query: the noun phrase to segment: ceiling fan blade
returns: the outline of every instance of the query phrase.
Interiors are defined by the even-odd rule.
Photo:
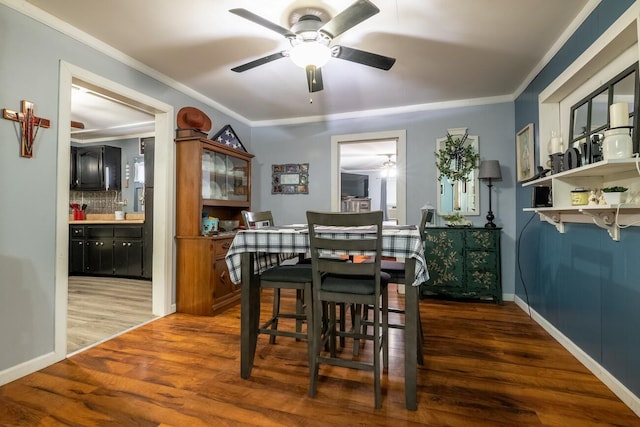
[[[338,53],[333,53],[334,57],[345,60],[362,64],[384,70],[389,70],[394,64],[397,59],[385,56],[384,56],[369,52],[342,46],[333,46],[333,51]]]
[[[306,74],[309,92],[311,93],[316,92],[323,90],[323,83],[321,69],[317,68],[313,65],[308,65],[306,68]]]
[[[320,28],[319,31],[326,33],[333,38],[334,38],[356,25],[362,22],[372,16],[380,12],[380,11],[374,4],[367,0],[359,0],[340,13]]]
[[[243,72],[256,67],[276,60],[287,56],[287,51],[281,51],[283,52],[278,52],[255,60],[233,68],[231,70],[238,73]]]
[[[242,8],[230,9],[229,12],[233,13],[248,20],[267,28],[288,38],[294,38],[297,36],[289,30],[279,25],[265,19],[247,10]]]

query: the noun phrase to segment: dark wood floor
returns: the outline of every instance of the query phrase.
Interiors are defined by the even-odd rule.
[[[316,398],[307,398],[306,344],[281,337],[276,345],[269,345],[265,336],[260,337],[253,375],[246,381],[239,377],[239,307],[215,317],[204,317],[176,314],[154,321],[40,371],[0,387],[0,426],[246,426],[420,425],[435,426],[581,426],[597,425],[640,426],[640,419],[597,379],[514,304],[467,303],[427,300],[421,302],[425,340],[425,365],[418,369],[418,411],[408,411],[404,408],[402,331],[392,329],[390,370],[383,377],[383,408],[374,411],[371,373],[328,367],[321,368],[321,380]],[[265,292],[263,303],[268,304],[270,295]]]

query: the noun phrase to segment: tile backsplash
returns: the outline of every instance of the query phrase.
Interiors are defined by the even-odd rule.
[[[86,214],[103,214],[112,213],[118,210],[128,211],[127,206],[122,204],[122,196],[121,191],[70,191],[70,204],[78,203],[79,205],[86,204],[88,209],[84,210]],[[71,214],[72,210],[70,207],[69,211]]]

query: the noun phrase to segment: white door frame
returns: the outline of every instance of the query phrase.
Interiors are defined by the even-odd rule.
[[[397,215],[398,224],[406,224],[406,130],[393,130],[387,131],[354,134],[336,135],[331,137],[331,211],[340,212],[340,194],[341,196],[339,162],[340,158],[339,143],[353,143],[377,140],[396,140],[396,156],[396,179]]]
[[[173,127],[174,107],[61,60],[60,64],[59,97],[58,156],[56,223],[55,310],[54,318],[55,326],[55,358],[60,361],[66,357],[67,304],[68,292],[68,258],[69,230],[68,223],[69,201],[70,147],[70,126],[61,125],[71,121],[71,82],[76,79],[107,90],[112,93],[134,102],[139,107],[155,115],[154,199],[153,224],[152,312],[156,316],[164,316],[176,310],[172,304],[172,291],[174,287],[173,257],[174,249],[173,237],[174,233],[174,204],[175,148],[173,142]]]

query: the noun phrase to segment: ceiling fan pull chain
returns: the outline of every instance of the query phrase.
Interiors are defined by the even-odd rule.
[[[307,77],[308,87],[309,93],[313,93],[315,91],[313,90],[317,83],[316,78],[316,68],[314,65],[310,65],[306,67]],[[309,103],[312,104],[313,100],[311,96],[310,95]]]

